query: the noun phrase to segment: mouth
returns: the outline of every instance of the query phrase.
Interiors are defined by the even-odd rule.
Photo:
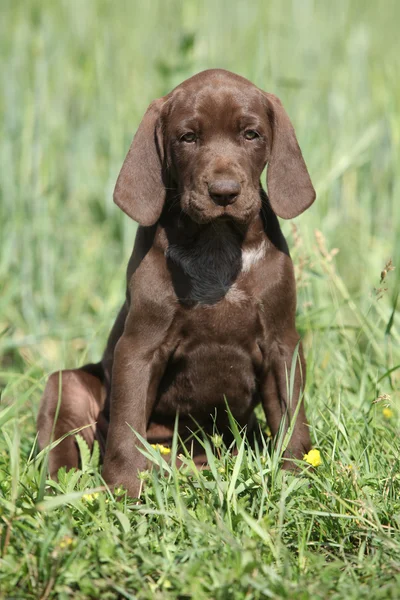
[[[241,224],[247,223],[251,218],[252,214],[251,207],[245,206],[238,207],[236,203],[225,206],[219,206],[211,202],[208,197],[198,194],[192,192],[183,198],[182,209],[193,221],[199,224],[203,224],[211,222],[217,219],[220,221],[235,221]]]

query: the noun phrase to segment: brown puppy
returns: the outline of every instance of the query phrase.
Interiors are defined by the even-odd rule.
[[[272,433],[276,434],[284,415],[287,427],[299,401],[305,380],[305,365],[301,348],[295,374],[293,397],[288,399],[287,380],[299,337],[295,327],[296,294],[292,263],[276,217],[292,218],[307,209],[316,196],[291,124],[278,98],[260,90],[244,78],[219,69],[199,73],[150,105],[136,134],[117,181],[114,196],[115,203],[140,225],[127,273],[127,297],[113,328],[101,363],[51,375],[45,390],[38,418],[39,441],[42,448],[49,443],[54,426],[54,440],[76,427],[98,422],[82,432],[90,447],[97,438],[104,453],[104,478],[110,486],[123,484],[132,496],[139,494],[138,471],[146,466],[131,427],[152,442],[170,442],[176,414],[180,413],[179,430],[184,439],[199,423],[206,432],[212,432],[215,416],[219,432],[229,439],[225,397],[236,420],[249,431],[255,429],[254,408],[261,401]],[[79,457],[75,439],[71,435],[50,452],[50,474],[55,477],[60,466],[78,467]],[[304,409],[301,405],[285,457],[301,458],[311,447]],[[268,198],[260,185],[260,175],[268,162]],[[195,444],[190,447],[199,465],[205,460],[200,446]],[[60,392],[59,415],[53,426]]]

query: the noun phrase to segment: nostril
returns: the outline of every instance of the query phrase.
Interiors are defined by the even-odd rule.
[[[208,186],[209,194],[215,203],[222,206],[226,206],[235,202],[241,191],[241,187],[240,183],[234,180],[217,180],[212,182]]]

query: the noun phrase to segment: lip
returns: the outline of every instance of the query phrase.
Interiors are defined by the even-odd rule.
[[[244,207],[239,207],[235,204],[225,206],[218,206],[211,202],[207,195],[201,195],[192,192],[189,196],[187,202],[187,206],[183,210],[196,224],[204,224],[212,222],[216,220],[233,221],[239,224],[244,225],[251,220],[253,212],[248,206]]]

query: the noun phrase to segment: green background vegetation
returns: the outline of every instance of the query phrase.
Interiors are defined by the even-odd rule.
[[[184,2],[3,0],[0,24],[0,388],[3,392],[0,408],[0,597],[9,598],[332,598],[396,598],[400,597],[399,332],[396,304],[399,285],[398,269],[387,274],[386,283],[380,283],[380,274],[389,258],[400,266],[400,81],[399,2],[282,0]],[[279,471],[276,456],[264,459],[246,449],[236,458],[223,449],[208,473],[185,475],[173,470],[163,478],[150,474],[141,505],[105,494],[81,497],[86,489],[102,486],[95,457],[86,456],[80,472],[62,476],[52,489],[46,485],[44,456],[34,460],[35,422],[41,390],[50,371],[98,359],[123,296],[125,267],[134,240],[135,225],[112,204],[112,189],[129,144],[148,103],[197,71],[219,66],[237,72],[281,98],[292,120],[317,192],[316,204],[292,225],[284,222],[298,277],[298,325],[304,340],[308,363],[307,408],[315,446],[320,449],[324,465],[297,478]]]

